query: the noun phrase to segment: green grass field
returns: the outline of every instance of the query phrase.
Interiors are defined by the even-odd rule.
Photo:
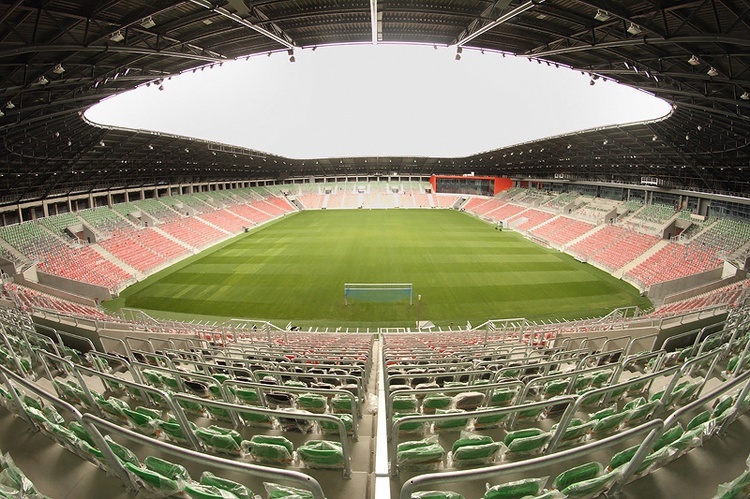
[[[604,315],[617,307],[633,305],[650,306],[634,287],[556,250],[542,248],[511,231],[501,231],[466,214],[448,210],[347,210],[343,211],[304,211],[244,234],[163,271],[125,290],[118,299],[105,305],[112,310],[121,307],[140,308],[158,317],[188,318],[202,316],[265,319],[282,326],[290,322],[299,326],[413,327],[418,316],[439,326],[479,324],[489,319],[520,317],[532,319],[568,319]],[[357,302],[344,305],[345,282],[413,282],[414,302]]]

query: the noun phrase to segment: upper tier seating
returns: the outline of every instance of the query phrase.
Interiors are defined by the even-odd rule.
[[[635,219],[658,224],[662,224],[674,216],[676,212],[675,207],[661,204],[644,205],[633,217]]]
[[[17,250],[32,260],[40,260],[46,251],[54,251],[54,249],[63,245],[62,241],[34,222],[29,222],[0,228],[0,237]]]
[[[730,219],[719,219],[706,230],[698,235],[691,243],[698,244],[714,247],[726,253],[730,254],[747,244],[750,240],[750,224]]]
[[[90,226],[96,231],[106,237],[110,234],[118,230],[132,227],[132,225],[115,211],[108,207],[101,207],[78,212],[79,217],[83,219]]]
[[[580,195],[575,192],[569,192],[567,193],[563,193],[556,197],[544,203],[544,206],[555,209],[561,209],[577,199]]]
[[[42,218],[38,221],[55,234],[67,240],[69,237],[65,232],[66,227],[67,228],[81,223],[76,214],[70,213],[56,215]]]

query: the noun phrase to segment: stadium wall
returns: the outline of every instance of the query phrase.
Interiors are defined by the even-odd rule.
[[[13,279],[16,283],[28,288],[75,303],[90,306],[97,306],[97,301],[92,298],[82,296],[59,289],[54,287],[48,286],[26,279],[23,274],[16,274]]]
[[[667,296],[682,292],[686,292],[706,283],[714,283],[721,282],[723,275],[723,268],[719,268],[713,270],[676,279],[651,285],[648,290],[648,298],[655,304],[662,304],[664,300]]]
[[[672,324],[667,320],[662,323],[662,329],[659,333],[656,340],[655,349],[659,349],[668,338],[692,331],[699,333],[702,329],[707,328],[706,333],[711,333],[720,330],[724,320],[725,322],[730,312],[724,312],[701,319],[700,314],[695,320],[682,323]],[[669,346],[670,350],[692,345],[695,339],[695,335],[689,335],[672,342]],[[674,320],[683,320],[677,318]]]
[[[102,301],[111,298],[111,292],[105,287],[99,286],[92,284],[81,282],[55,275],[45,273],[37,270],[36,274],[38,281],[41,285],[50,286],[71,294],[89,297],[92,299]]]
[[[89,339],[97,349],[103,350],[99,337],[99,333],[94,330],[78,325],[70,324],[60,321],[44,318],[32,313],[32,319],[35,324],[48,328],[68,333]],[[66,337],[65,341],[66,345],[79,349],[87,350],[85,343],[82,342],[78,345],[67,343],[72,340]],[[45,328],[38,329],[37,327],[37,331],[42,334],[46,334]],[[52,340],[56,342],[57,338],[49,336]]]
[[[688,299],[720,288],[743,280],[747,277],[747,271],[743,270],[738,270],[736,274],[727,278],[705,284],[680,292],[679,292],[666,296],[662,302],[662,305],[666,305],[672,303]]]

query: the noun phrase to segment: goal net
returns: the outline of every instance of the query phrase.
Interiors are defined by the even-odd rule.
[[[408,301],[411,306],[413,301],[412,283],[344,283],[344,297],[346,306],[352,301],[383,302]]]

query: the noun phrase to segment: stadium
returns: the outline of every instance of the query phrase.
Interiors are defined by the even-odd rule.
[[[749,497],[750,308],[746,305],[750,248],[750,21],[745,1],[612,2],[575,0],[388,2],[141,0],[92,4],[17,0],[0,9],[0,129],[4,146],[0,154],[0,395],[0,497],[375,498]],[[474,53],[529,60],[529,64],[580,72],[593,88],[612,81],[663,99],[672,109],[664,118],[564,133],[461,157],[361,156],[300,159],[217,141],[92,123],[84,113],[107,98],[147,86],[160,91],[177,77],[260,55],[295,61],[320,47],[413,44],[449,51],[457,65]],[[480,109],[467,109],[462,129],[493,126]],[[195,107],[211,106],[211,88]],[[530,94],[502,98],[541,99]]]

